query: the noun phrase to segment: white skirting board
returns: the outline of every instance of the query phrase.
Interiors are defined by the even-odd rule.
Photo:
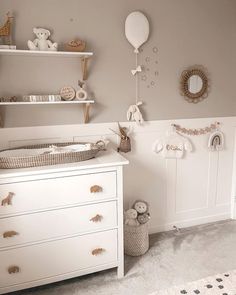
[[[127,122],[121,123],[122,126],[131,126],[132,130],[131,138],[132,142],[132,152],[124,155],[131,162],[124,170],[124,190],[125,208],[130,207],[135,199],[145,199],[150,205],[151,220],[150,225],[150,232],[154,232],[171,229],[174,225],[182,227],[230,218],[234,218],[234,201],[236,194],[236,150],[235,146],[236,124],[236,117],[224,117],[220,118],[207,118],[172,120],[164,120],[145,122],[144,126],[137,126],[133,123]],[[109,139],[112,147],[116,147],[119,139],[109,128],[117,131],[117,123],[101,123],[99,124],[50,126],[19,128],[8,128],[0,130],[0,148],[13,147],[23,145],[47,142],[76,141],[96,141],[100,139]],[[164,159],[161,155],[152,153],[152,144],[156,139],[165,135],[171,124],[175,123],[187,128],[200,128],[205,127],[217,121],[221,122],[221,129],[225,136],[225,150],[218,152],[210,152],[207,147],[209,135],[189,136],[194,148],[193,153],[187,153],[183,159]]]

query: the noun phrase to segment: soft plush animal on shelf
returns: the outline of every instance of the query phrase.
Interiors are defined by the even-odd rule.
[[[47,39],[49,38],[51,34],[49,30],[42,28],[34,28],[33,30],[34,34],[38,37],[33,41],[28,40],[28,48],[33,51],[57,51],[58,47],[58,43],[54,43]]]
[[[134,209],[130,209],[126,211],[125,214],[125,224],[131,226],[138,226],[139,224],[138,220],[137,219],[137,215],[138,215],[136,210]]]
[[[130,121],[134,121],[139,125],[141,125],[144,121],[142,114],[139,108],[140,105],[142,105],[142,102],[138,102],[134,105],[131,105],[128,110],[127,113],[127,119]]]

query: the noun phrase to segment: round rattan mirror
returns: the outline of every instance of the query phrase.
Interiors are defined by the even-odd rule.
[[[190,68],[182,72],[180,84],[181,88],[181,95],[189,102],[193,103],[197,103],[201,101],[207,97],[208,95],[209,82],[206,74],[202,68],[196,66],[191,68]]]

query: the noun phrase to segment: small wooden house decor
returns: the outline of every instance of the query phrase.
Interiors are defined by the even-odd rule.
[[[6,16],[7,16],[7,19],[4,25],[0,27],[0,39],[3,39],[3,45],[12,45],[12,21],[13,17],[11,16],[9,11]]]

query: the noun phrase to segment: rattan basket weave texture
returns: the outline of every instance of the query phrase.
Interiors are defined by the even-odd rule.
[[[134,226],[124,225],[124,244],[125,254],[132,256],[139,256],[144,254],[148,251],[149,247],[149,246],[149,245],[148,223],[143,224],[138,226]]]
[[[83,161],[88,160],[95,157],[100,150],[104,149],[104,146],[97,144],[92,144],[92,150],[73,152],[67,153],[49,154],[45,154],[34,156],[12,157],[0,157],[0,168],[3,169],[27,168],[34,167],[52,165],[70,163]],[[47,148],[53,145],[58,147],[62,147],[70,145],[79,144],[85,144],[87,143],[75,142],[66,142],[64,143],[58,143],[42,144],[26,146],[10,149],[8,150],[23,149],[34,149]]]

